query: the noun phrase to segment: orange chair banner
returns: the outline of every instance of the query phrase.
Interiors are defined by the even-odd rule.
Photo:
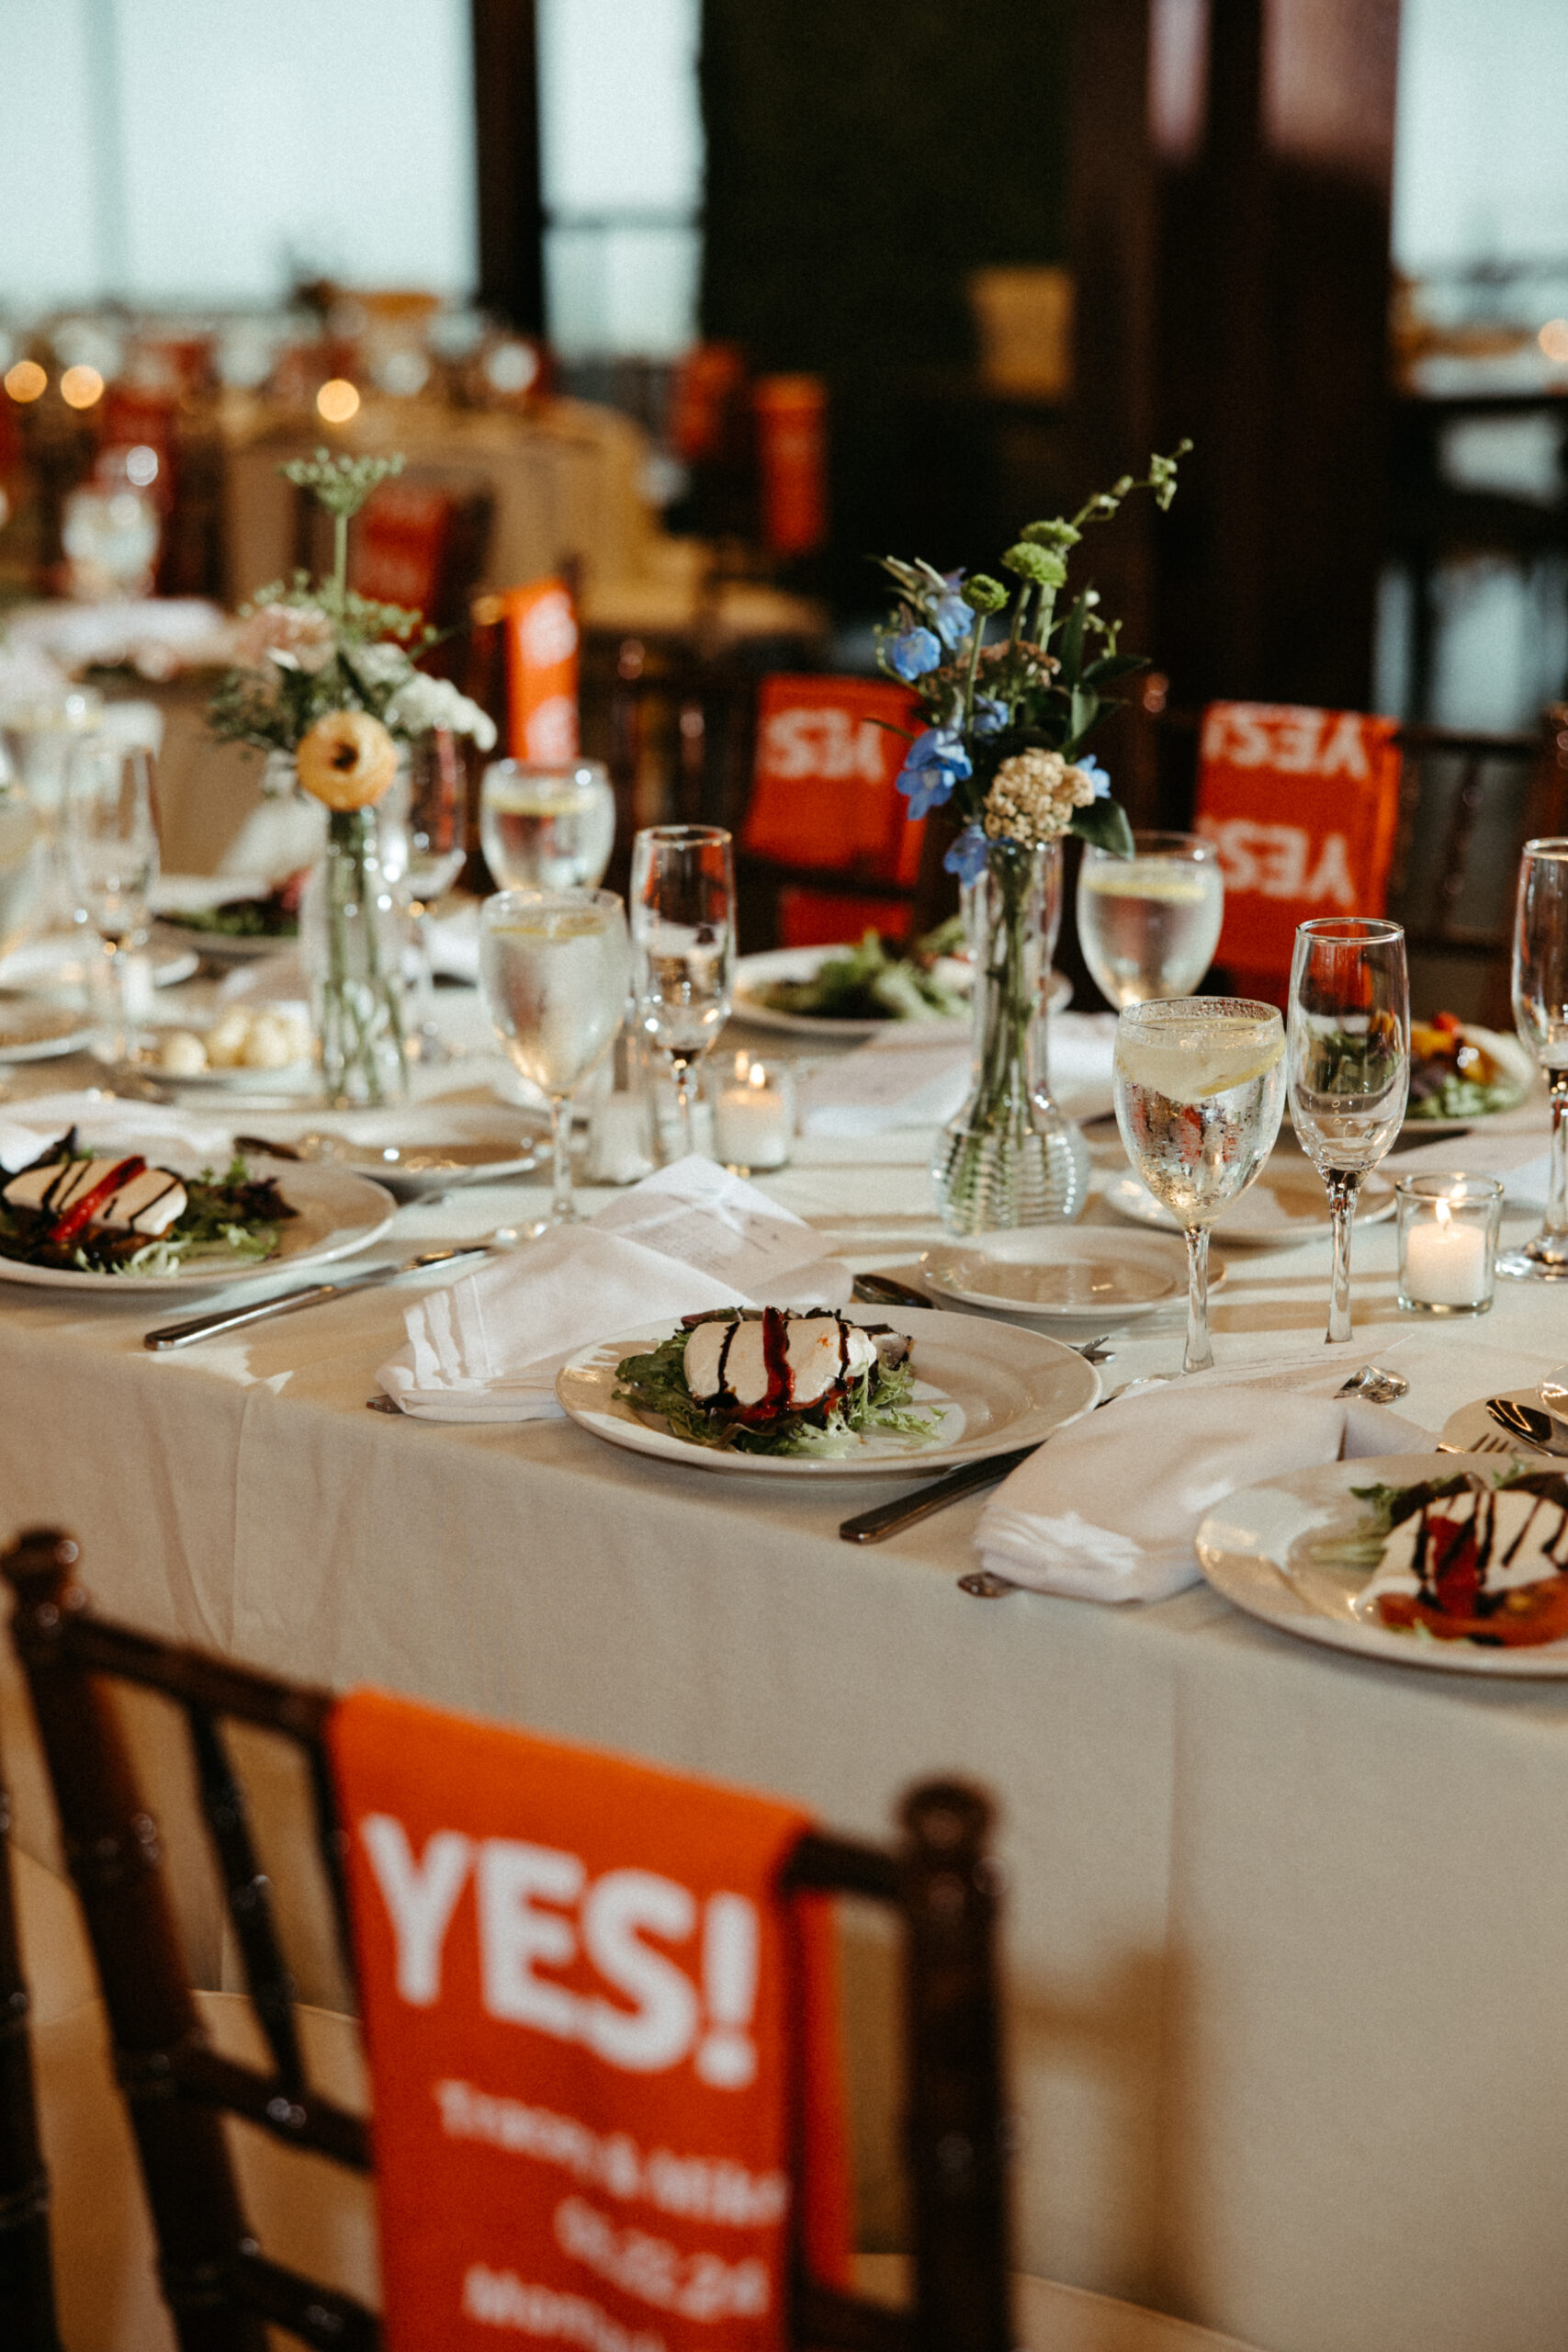
[[[455,501],[449,492],[395,482],[382,485],[366,509],[355,537],[353,573],[355,588],[363,595],[432,616],[438,608],[443,571],[454,521]]]
[[[571,594],[562,580],[549,579],[510,590],[502,600],[506,629],[510,756],[535,763],[568,762],[576,756],[579,749],[579,630]]]
[[[915,696],[890,683],[828,676],[775,675],[760,682],[753,786],[741,837],[745,851],[777,863],[840,875],[854,882],[910,887],[919,876],[923,826],[908,820],[908,801],[895,789],[910,739],[923,724]]]
[[[776,555],[794,556],[813,553],[828,537],[827,387],[821,379],[805,374],[760,378],[753,390],[761,531],[765,546]]]
[[[1382,913],[1398,821],[1401,763],[1394,720],[1360,714],[1282,706],[1217,703],[1202,718],[1195,828],[1216,843],[1225,883],[1225,914],[1216,959],[1235,971],[1288,976],[1297,924],[1315,917]]]
[[[370,2064],[389,2352],[479,2352],[505,2333],[597,2352],[782,2352],[786,2341],[786,2250],[792,2236],[791,2154],[800,2125],[807,2157],[800,2228],[814,2267],[833,2284],[843,2279],[847,2211],[829,1920],[820,1901],[787,1903],[777,1893],[779,1869],[807,1821],[791,1806],[366,1692],[340,1703],[330,1730]]]

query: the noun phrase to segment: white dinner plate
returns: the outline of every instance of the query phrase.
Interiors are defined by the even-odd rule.
[[[0,1000],[0,1062],[19,1063],[56,1058],[85,1048],[92,1041],[95,1028],[80,1008],[41,1001]]]
[[[242,963],[294,952],[299,946],[298,933],[262,936],[236,936],[190,928],[175,917],[158,916],[155,921],[154,937],[172,950],[216,964]]]
[[[20,993],[80,989],[86,984],[87,969],[81,933],[55,933],[24,944],[0,960],[0,991]],[[194,952],[162,948],[152,953],[152,976],[154,988],[177,986],[196,974],[201,958]]]
[[[852,1455],[839,1459],[789,1458],[711,1449],[675,1438],[662,1421],[644,1421],[628,1403],[615,1401],[617,1363],[670,1336],[668,1320],[582,1351],[557,1374],[557,1394],[569,1417],[608,1442],[686,1467],[746,1476],[784,1476],[806,1480],[888,1475],[908,1476],[1037,1443],[1094,1407],[1101,1391],[1099,1374],[1074,1351],[1041,1333],[932,1310],[889,1308],[850,1317],[868,1327],[893,1328],[913,1339],[914,1401],[942,1408],[943,1417],[936,1443],[920,1446],[889,1436],[873,1436]]]
[[[919,1280],[936,1297],[1012,1316],[1079,1321],[1089,1317],[1114,1325],[1185,1300],[1189,1284],[1185,1242],[1165,1235],[1125,1233],[1111,1227],[1070,1228],[1037,1227],[991,1235],[979,1244],[942,1244],[922,1253]],[[1208,1285],[1213,1292],[1225,1278],[1224,1261],[1211,1253]]]
[[[1309,1161],[1281,1154],[1269,1162],[1250,1187],[1220,1216],[1210,1229],[1213,1238],[1228,1243],[1281,1247],[1311,1241],[1329,1232],[1330,1216],[1325,1182]],[[1106,1186],[1105,1201],[1117,1215],[1136,1223],[1172,1232],[1181,1229],[1172,1213],[1154,1198],[1135,1175],[1128,1171]],[[1394,1214],[1394,1187],[1385,1179],[1373,1172],[1361,1184],[1355,1220],[1358,1227],[1380,1223]]]
[[[894,1030],[938,1042],[967,1040],[970,1029],[969,1013],[925,1021],[888,1019],[847,1020],[783,1012],[762,1001],[756,990],[780,981],[798,982],[812,979],[825,960],[854,952],[848,944],[783,949],[739,957],[735,967],[734,1012],[750,1025],[804,1037],[856,1041]],[[1072,981],[1065,975],[1054,972],[1049,1006],[1052,1012],[1063,1010],[1072,998]],[[944,958],[941,960],[944,974],[961,988],[968,987],[970,969],[959,959]]]
[[[1311,1544],[1340,1530],[1350,1532],[1359,1510],[1351,1489],[1382,1483],[1397,1487],[1450,1476],[1460,1465],[1494,1471],[1506,1466],[1491,1455],[1466,1460],[1450,1453],[1412,1453],[1337,1463],[1297,1471],[1233,1494],[1208,1514],[1196,1532],[1198,1559],[1207,1582],[1239,1609],[1281,1630],[1325,1646],[1393,1664],[1444,1673],[1538,1679],[1568,1679],[1568,1640],[1532,1648],[1490,1649],[1464,1640],[1447,1642],[1396,1632],[1359,1615],[1355,1602],[1371,1579],[1372,1569],[1319,1562],[1309,1555]]]
[[[228,1265],[195,1264],[170,1274],[122,1274],[35,1265],[0,1257],[0,1280],[38,1286],[95,1291],[107,1295],[191,1290],[301,1272],[343,1259],[367,1247],[388,1230],[399,1205],[383,1187],[346,1170],[301,1165],[279,1175],[279,1193],[299,1214],[281,1227],[278,1250],[266,1261]],[[198,1172],[187,1154],[171,1153],[167,1163],[182,1175]],[[106,1157],[111,1148],[100,1145],[97,1149]]]
[[[332,1128],[300,1126],[297,1114],[277,1123],[277,1140],[304,1145],[310,1161],[343,1167],[372,1178],[401,1202],[439,1196],[464,1185],[511,1182],[538,1169],[549,1136],[541,1116],[511,1105],[436,1102],[342,1117]]]

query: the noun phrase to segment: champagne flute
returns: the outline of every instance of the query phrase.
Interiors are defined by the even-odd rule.
[[[95,928],[104,953],[93,990],[102,1008],[99,1056],[118,1063],[129,1058],[133,984],[132,960],[147,944],[151,924],[150,894],[160,866],[151,752],[105,736],[90,736],[73,745],[67,762],[62,833],[65,874],[78,920]]]
[[[1328,918],[1305,922],[1297,928],[1289,997],[1290,1101],[1294,1131],[1327,1186],[1333,1223],[1333,1265],[1327,1342],[1350,1340],[1350,1245],[1357,1199],[1363,1176],[1384,1157],[1398,1132],[1405,1109],[1409,1071],[1409,1014],[1404,935],[1400,924],[1382,919]]]
[[[1205,1371],[1213,1365],[1207,1309],[1209,1230],[1216,1216],[1253,1182],[1277,1138],[1284,1101],[1284,1032],[1278,1008],[1252,1000],[1196,997],[1151,1001],[1124,1008],[1118,1020],[1114,1060],[1114,1099],[1118,1124],[1129,1159],[1149,1192],[1171,1212],[1185,1232],[1189,1262],[1189,1304],[1183,1372]]]
[[[495,894],[483,904],[480,923],[480,983],[487,1012],[503,1048],[520,1072],[547,1095],[553,1153],[553,1187],[549,1215],[526,1228],[533,1236],[577,1219],[571,1195],[570,1103],[573,1090],[603,1061],[623,1023],[628,983],[629,953],[624,906],[618,896],[601,890],[524,890]]]
[[[604,765],[595,761],[575,760],[566,763],[526,763],[506,758],[486,766],[481,783],[479,820],[482,852],[499,888],[593,887],[602,881],[614,846],[616,811],[614,792]]]
[[[1495,1271],[1510,1277],[1546,1281],[1568,1279],[1568,837],[1542,837],[1525,842],[1518,878],[1512,975],[1513,1009],[1517,1032],[1547,1076],[1551,1102],[1551,1175],[1547,1207],[1542,1230],[1521,1248],[1499,1255]]]
[[[1076,904],[1079,941],[1091,975],[1109,1002],[1117,1007],[1188,995],[1201,984],[1217,948],[1224,914],[1224,882],[1215,845],[1195,834],[1140,831],[1134,834],[1134,853],[1129,859],[1087,844],[1079,868]]]
[[[640,831],[634,839],[630,882],[631,924],[638,1022],[646,1035],[670,1057],[674,1078],[679,1143],[682,1156],[692,1151],[691,1072],[701,1061],[731,1010],[735,950],[735,896],[732,836],[722,828],[666,825]]]
[[[453,1058],[453,1049],[441,1035],[434,1016],[434,993],[429,936],[429,916],[432,904],[455,884],[467,854],[467,788],[465,773],[455,736],[444,728],[418,737],[410,747],[406,819],[407,857],[399,891],[408,911],[415,972],[418,1058],[425,1067]]]

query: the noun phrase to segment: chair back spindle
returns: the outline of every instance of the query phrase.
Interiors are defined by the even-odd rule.
[[[30,2000],[23,1976],[9,1846],[11,1822],[9,1792],[0,1784],[0,2341],[12,2352],[62,2352],[56,2319],[49,2236],[49,2185],[39,2143],[29,2032]]]

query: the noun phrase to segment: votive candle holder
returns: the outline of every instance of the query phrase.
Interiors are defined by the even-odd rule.
[[[1401,1178],[1396,1184],[1399,1280],[1398,1303],[1401,1311],[1439,1317],[1480,1315],[1490,1311],[1494,1302],[1496,1252],[1503,1208],[1503,1185],[1499,1178],[1451,1172],[1430,1172]]]

